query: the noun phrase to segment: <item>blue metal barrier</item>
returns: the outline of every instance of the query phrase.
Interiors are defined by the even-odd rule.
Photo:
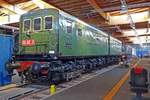
[[[12,83],[11,82],[11,76],[9,72],[7,71],[6,66],[6,62],[12,57],[14,44],[14,40],[13,36],[9,35],[4,35],[0,34],[0,86],[8,84]]]

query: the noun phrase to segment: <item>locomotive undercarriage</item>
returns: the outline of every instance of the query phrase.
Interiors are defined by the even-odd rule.
[[[27,82],[35,82],[40,81],[44,82],[57,83],[64,81],[68,81],[75,78],[79,77],[82,74],[89,73],[95,70],[101,69],[108,66],[109,65],[117,64],[119,60],[117,59],[120,57],[116,56],[102,56],[104,57],[92,58],[88,58],[84,59],[86,58],[76,59],[66,59],[56,60],[48,62],[44,62],[34,61],[32,65],[27,69],[23,71],[19,72],[19,74],[21,77],[22,81],[21,81],[22,83]]]

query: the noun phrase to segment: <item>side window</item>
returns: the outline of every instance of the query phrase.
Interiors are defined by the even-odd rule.
[[[23,23],[23,31],[25,32],[31,30],[31,20],[24,20]]]
[[[45,17],[45,29],[52,29],[52,16],[48,16],[50,17]]]
[[[36,31],[41,30],[41,18],[38,18],[34,19],[34,30],[38,30]]]
[[[82,29],[78,29],[78,36],[82,36]]]
[[[67,33],[72,33],[72,22],[68,21],[66,23],[66,27]]]

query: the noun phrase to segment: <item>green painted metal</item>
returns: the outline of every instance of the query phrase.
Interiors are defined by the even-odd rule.
[[[99,31],[95,30],[95,29],[83,24],[82,23],[77,21],[70,17],[69,19],[67,16],[61,15],[60,18],[60,22],[59,39],[59,54],[61,54],[61,56],[91,56],[104,55],[108,55],[108,35],[104,35]],[[72,21],[72,25],[73,29],[72,33],[67,33],[66,28],[66,21],[69,21],[67,20]],[[82,30],[82,36],[78,35],[78,34],[77,30],[80,29]],[[100,40],[101,37],[99,36],[103,36],[103,41],[102,39]],[[105,38],[105,43],[104,41]],[[67,45],[68,44],[70,45]]]
[[[122,45],[121,41],[118,40],[112,37],[110,37],[110,55],[120,55],[122,51]]]
[[[68,56],[91,56],[108,55],[109,51],[108,53],[108,35],[102,31],[98,30],[95,28],[87,24],[68,14],[57,10],[55,9],[43,9],[34,12],[30,12],[21,16],[20,22],[20,32],[21,34],[19,36],[20,41],[19,52],[17,53],[22,54],[49,54],[51,51],[55,51],[55,54],[59,54],[57,55],[61,57]],[[119,54],[120,52],[120,46],[119,41],[116,39],[113,40],[117,42],[111,43],[110,44],[110,54],[115,55]],[[51,30],[45,30],[44,27],[44,21],[43,21],[45,16],[53,16],[53,29]],[[27,36],[26,32],[23,32],[23,20],[25,20],[26,19],[31,19],[32,21],[31,28],[30,32],[31,31],[30,37],[28,36]],[[38,18],[36,17],[41,17],[42,19],[42,28],[41,30],[37,32],[33,30],[33,19]],[[36,44],[35,46],[28,46],[28,47],[20,45],[22,40],[26,40],[28,39],[34,39]],[[67,28],[68,22],[71,23],[72,27],[72,29],[71,33],[69,33],[67,32]],[[80,35],[78,32],[78,28],[79,29],[82,31]],[[118,43],[119,45],[117,48]]]
[[[46,54],[50,52],[48,51],[54,51],[56,52],[57,45],[58,25],[58,10],[52,9],[47,9],[43,10],[39,10],[34,12],[30,12],[21,16],[20,23],[20,27],[19,42],[20,46],[19,47],[19,52],[17,53],[22,54],[44,54],[42,53]],[[53,29],[49,30],[45,30],[44,27],[44,17],[47,16],[53,16],[53,23],[52,25]],[[39,16],[42,20],[42,27],[40,31],[34,31],[33,26],[33,21],[35,18],[39,18]],[[31,25],[30,36],[31,37],[27,36],[27,32],[24,32],[23,29],[23,21],[29,19],[31,20]],[[22,40],[29,40],[31,39],[35,40],[35,46],[22,46],[21,44]]]

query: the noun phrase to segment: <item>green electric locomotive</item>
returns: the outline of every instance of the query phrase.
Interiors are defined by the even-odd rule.
[[[116,63],[118,60],[118,56],[120,56],[122,49],[122,43],[118,40],[104,32],[95,28],[76,18],[64,12],[60,11],[56,9],[41,9],[36,11],[27,13],[21,16],[20,21],[20,30],[19,37],[18,50],[15,55],[15,59],[21,66],[17,69],[21,76],[24,75],[28,79],[30,74],[30,78],[35,79],[39,79],[44,78],[54,82],[61,80],[67,80],[71,78],[76,77],[81,73],[88,72],[94,69],[101,68],[105,65],[112,64]]]

